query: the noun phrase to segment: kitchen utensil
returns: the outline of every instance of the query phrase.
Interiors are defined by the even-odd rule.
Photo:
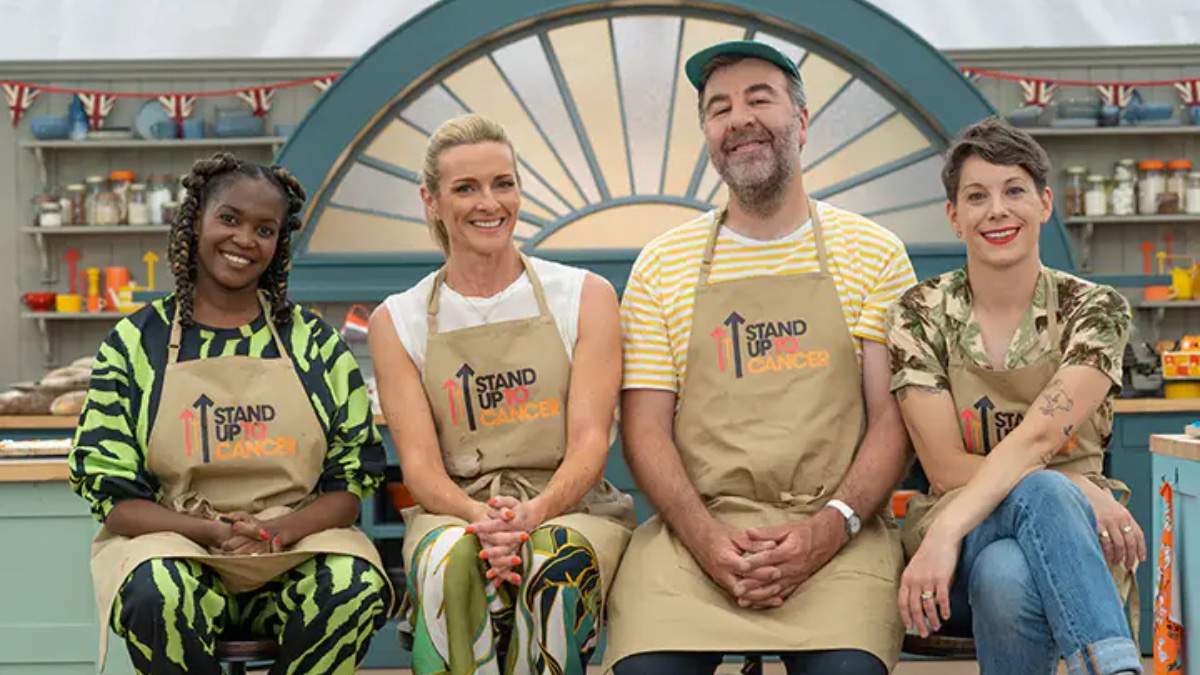
[[[83,303],[83,297],[77,294],[60,294],[56,296],[55,307],[56,311],[66,313],[77,313],[82,311]]]
[[[133,127],[136,134],[141,138],[149,140],[156,139],[168,139],[177,137],[177,131],[175,123],[165,109],[155,98],[145,102],[136,115],[134,119]]]
[[[101,311],[101,299],[99,286],[100,274],[100,269],[96,267],[90,267],[85,270],[87,278],[88,291],[87,294],[87,311],[92,313]]]
[[[31,311],[40,312],[44,312],[51,311],[55,305],[56,293],[52,292],[26,292],[21,297],[23,302]]]
[[[70,123],[68,118],[64,116],[39,115],[30,117],[30,130],[36,139],[47,140],[65,139],[69,137],[70,129]]]
[[[1152,259],[1154,251],[1154,245],[1149,241],[1143,241],[1140,246],[1142,253],[1142,262],[1143,274],[1147,276],[1153,274],[1153,264]]]
[[[69,290],[71,294],[76,294],[80,290],[77,285],[77,275],[78,263],[81,257],[80,252],[74,248],[68,248],[64,255],[64,259],[68,265],[68,270]]]

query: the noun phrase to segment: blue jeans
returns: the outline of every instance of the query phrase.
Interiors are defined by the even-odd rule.
[[[1140,658],[1098,540],[1094,514],[1084,494],[1062,474],[1042,469],[1024,478],[995,510],[964,539],[953,591],[952,618],[943,631],[953,634],[970,620],[982,674],[1042,675],[1055,673],[1060,656],[1065,659],[1070,675],[1110,675],[1116,673],[1142,673]]]

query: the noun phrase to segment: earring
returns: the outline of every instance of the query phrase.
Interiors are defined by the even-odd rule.
[[[962,239],[962,234],[961,230],[955,230],[955,234],[956,238],[961,239]]]

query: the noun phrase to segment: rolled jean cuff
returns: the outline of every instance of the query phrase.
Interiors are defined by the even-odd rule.
[[[1130,638],[1116,637],[1098,641],[1071,655],[1066,659],[1069,675],[1110,675],[1114,673],[1142,673],[1141,658],[1135,643]]]

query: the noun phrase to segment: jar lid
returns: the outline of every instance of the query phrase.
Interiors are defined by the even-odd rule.
[[[1142,170],[1163,170],[1166,165],[1162,160],[1150,159],[1152,160],[1144,160],[1138,163],[1138,168]]]
[[[136,176],[135,172],[128,170],[114,170],[110,172],[110,178],[113,180],[132,182]]]
[[[1097,174],[1089,174],[1086,180],[1090,182],[1102,182],[1106,180],[1104,176]]]
[[[66,186],[66,189],[72,191],[81,191],[85,189],[84,184],[80,184],[76,183],[77,184],[70,184]]]
[[[1081,175],[1087,173],[1086,167],[1080,166],[1070,166],[1065,169],[1066,173],[1074,175]]]
[[[89,184],[93,184],[102,183],[108,180],[102,176],[94,176],[88,176],[84,181]]]
[[[130,185],[130,189],[135,190],[146,190],[146,183],[133,183]]]
[[[1175,159],[1169,161],[1167,164],[1167,168],[1174,171],[1177,170],[1190,170],[1192,167],[1192,161],[1185,159]]]
[[[1135,159],[1131,158],[1124,158],[1119,160],[1118,164],[1121,165],[1132,166],[1136,164]]]
[[[61,204],[56,200],[51,201],[45,201],[40,203],[39,208],[42,211],[61,211]]]

